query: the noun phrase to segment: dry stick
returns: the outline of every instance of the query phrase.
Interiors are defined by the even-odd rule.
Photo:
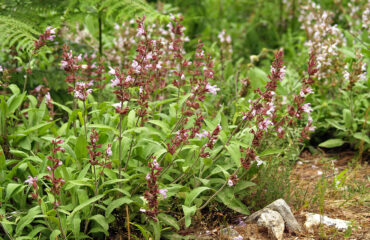
[[[127,224],[128,236],[128,240],[130,240],[130,236],[131,238],[130,233],[130,219],[129,214],[128,205],[126,205],[126,218]]]

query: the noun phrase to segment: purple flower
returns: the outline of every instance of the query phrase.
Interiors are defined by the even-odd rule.
[[[159,189],[159,193],[163,196],[164,199],[167,198],[167,194],[168,190],[166,189]]]
[[[106,151],[107,156],[112,156],[112,151],[110,146],[109,146]]]
[[[206,89],[206,90],[214,95],[217,95],[217,91],[221,90],[219,89],[221,88],[217,88],[217,85],[213,85],[213,86],[208,83],[207,82]]]
[[[33,186],[36,190],[37,186],[37,176],[33,178],[30,176],[28,176],[28,178],[25,182],[26,184],[27,182],[29,186]]]

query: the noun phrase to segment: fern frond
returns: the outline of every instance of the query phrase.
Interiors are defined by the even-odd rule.
[[[146,1],[142,0],[107,0],[102,3],[99,10],[101,11],[105,11],[107,17],[113,17],[117,21],[122,21],[143,16],[144,14],[147,18],[152,19],[157,19],[161,20],[168,19],[168,17],[162,14],[157,11],[150,5]]]
[[[27,51],[31,51],[34,47],[34,42],[41,33],[34,29],[31,25],[7,16],[0,16],[0,44],[2,48],[9,48],[15,46],[17,50],[21,49]]]

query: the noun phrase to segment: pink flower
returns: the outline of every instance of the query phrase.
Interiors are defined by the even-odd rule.
[[[115,78],[111,80],[111,87],[115,87],[119,85],[120,81],[116,76]]]
[[[112,156],[112,151],[110,146],[109,146],[106,151],[107,156]]]
[[[314,110],[310,107],[310,103],[307,103],[303,105],[302,108],[303,112],[309,113],[313,111]]]
[[[33,186],[34,189],[38,188],[37,187],[37,176],[33,178],[30,176],[28,176],[28,178],[25,182],[26,184],[27,182],[29,186]]]
[[[217,91],[221,90],[219,89],[221,88],[217,88],[217,85],[213,85],[213,86],[208,83],[207,82],[206,89],[206,90],[214,95],[217,95]]]
[[[164,199],[167,198],[167,194],[168,190],[166,189],[159,189],[159,193],[163,196]]]
[[[146,176],[146,180],[150,180],[151,178],[149,172]]]
[[[196,133],[196,135],[195,136],[199,138],[199,139],[207,137],[209,137],[210,134],[205,130],[204,129],[202,133]]]
[[[228,181],[228,186],[232,187],[234,184],[232,180],[230,178]]]
[[[145,209],[141,208],[140,207],[140,212],[146,213],[145,212],[147,211]]]
[[[267,130],[267,129],[269,125],[273,125],[272,121],[268,120],[270,119],[268,118],[258,124],[259,129],[263,130]]]
[[[113,75],[117,74],[116,73],[115,69],[114,69],[111,67],[108,68],[110,69],[108,73],[108,74]]]

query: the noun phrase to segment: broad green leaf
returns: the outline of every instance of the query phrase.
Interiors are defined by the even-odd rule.
[[[6,187],[6,192],[5,201],[7,201],[11,198],[12,194],[21,188],[23,188],[27,186],[24,184],[13,183],[9,183]]]
[[[10,90],[11,90],[14,95],[16,95],[20,94],[20,90],[18,86],[14,84],[11,84],[8,86]]]
[[[10,99],[9,97],[8,104],[8,114],[11,114],[15,112],[19,107],[22,103],[25,97],[26,93],[22,93],[22,94],[15,96],[14,94]]]
[[[240,158],[241,160],[241,156],[240,147],[238,143],[232,142],[230,145],[226,146],[226,148],[231,157],[237,166],[240,167],[241,165]]]
[[[186,228],[190,226],[191,222],[191,215],[192,217],[195,213],[197,208],[195,207],[197,206],[188,207],[184,205],[182,205],[183,210],[185,217],[185,224]]]
[[[260,157],[270,155],[281,153],[285,150],[282,149],[268,149],[259,154]]]
[[[105,212],[105,216],[107,217],[111,214],[113,210],[123,205],[124,204],[129,204],[133,202],[132,200],[126,197],[122,197],[122,198],[117,199],[110,203],[107,208]]]
[[[107,220],[105,217],[99,214],[98,214],[96,215],[95,215],[89,219],[96,221],[105,231],[108,231],[109,227]]]
[[[195,199],[196,199],[198,195],[202,193],[202,192],[211,189],[208,187],[199,187],[194,189],[189,193],[188,193],[186,197],[184,205],[185,204],[186,206],[190,206]]]
[[[52,104],[57,106],[60,107],[60,108],[68,113],[68,115],[71,115],[72,114],[72,110],[68,107],[62,104],[52,101]]]
[[[138,228],[143,236],[145,240],[149,240],[149,231],[147,230],[142,226],[138,224],[131,222],[130,223],[130,224]]]
[[[30,133],[38,130],[45,127],[49,127],[54,124],[54,121],[50,122],[39,124],[33,127],[27,129],[21,132],[24,134],[28,134]]]
[[[236,193],[244,190],[247,188],[251,187],[256,186],[256,184],[252,182],[248,181],[241,180],[236,184],[235,188],[234,188]]]
[[[41,207],[37,206],[36,207],[29,209],[27,215],[23,216],[19,221],[16,228],[16,234],[18,235],[22,234],[23,229],[33,221],[36,216],[40,213],[40,208]]]
[[[348,109],[343,109],[343,118],[345,125],[345,126],[348,130],[351,126],[352,119],[351,115],[351,111]]]
[[[356,133],[352,136],[360,140],[362,140],[369,144],[370,144],[370,140],[369,136],[364,134],[365,133],[359,132]]]
[[[236,198],[231,188],[226,188],[220,192],[217,196],[226,206],[233,210],[243,214],[249,215],[250,213],[248,209],[240,200]]]
[[[173,227],[178,231],[180,230],[180,226],[178,225],[177,220],[173,217],[169,215],[163,213],[159,213],[161,214],[158,214],[158,218],[163,222],[168,225]]]
[[[98,195],[94,197],[89,199],[78,206],[72,211],[71,216],[72,216],[84,208],[97,201],[103,197],[104,195],[105,194],[101,194],[99,195]]]
[[[119,131],[115,128],[113,128],[109,126],[102,124],[90,124],[86,126],[89,128],[91,128],[103,130],[108,130],[106,131],[111,132],[117,135],[119,134]]]
[[[158,221],[154,221],[152,220],[151,219],[150,224],[153,228],[154,232],[154,239],[156,240],[160,240],[161,234],[161,226],[159,222]]]
[[[78,159],[79,160],[81,161],[82,159],[87,157],[88,151],[87,146],[87,142],[85,136],[81,135],[77,138],[76,143],[74,150],[74,151]]]
[[[50,235],[50,240],[54,240],[59,239],[58,237],[61,233],[62,232],[58,229],[57,229],[53,230],[53,231]]]
[[[343,145],[345,142],[341,139],[330,139],[328,140],[327,140],[319,144],[319,147],[332,148],[338,147]]]

